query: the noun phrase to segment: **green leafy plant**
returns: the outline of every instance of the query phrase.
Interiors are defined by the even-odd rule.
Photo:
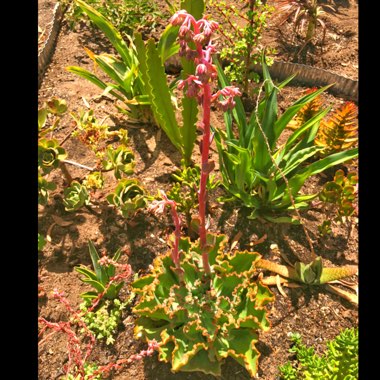
[[[124,217],[128,218],[132,216],[140,209],[144,208],[147,204],[147,196],[144,189],[140,186],[138,180],[134,179],[122,179],[115,188],[114,192],[108,195],[107,199],[109,203],[117,207],[120,211]]]
[[[261,38],[267,24],[267,20],[274,8],[259,0],[251,0],[243,1],[244,5],[241,9],[233,4],[228,6],[225,1],[219,1],[211,0],[210,4],[222,18],[226,22],[226,26],[219,29],[227,45],[221,51],[220,57],[229,59],[230,63],[225,67],[224,71],[229,80],[243,83],[243,89],[244,93],[248,94],[248,86],[251,81],[258,82],[260,76],[250,70],[252,64],[259,63],[262,50],[260,43]],[[270,55],[275,53],[274,49],[267,47],[266,52],[268,59],[267,63],[270,65]],[[240,20],[239,24],[232,21],[236,18]]]
[[[110,263],[103,265],[99,262],[100,258],[94,245],[91,240],[88,243],[92,264],[95,270],[93,271],[82,265],[74,268],[77,272],[85,276],[80,280],[91,285],[96,290],[83,293],[81,297],[86,300],[91,300],[98,297],[100,294],[104,293],[104,299],[113,300],[118,297],[120,290],[124,284],[124,282],[113,283],[109,284],[112,277],[115,276],[116,268],[114,264]],[[121,254],[121,249],[118,249],[112,257],[113,262],[117,262],[120,258]]]
[[[54,182],[50,181],[51,182],[47,181],[39,172],[38,181],[38,203],[42,205],[46,205],[48,202],[49,196],[49,192],[54,190],[56,189],[56,185]]]
[[[252,376],[256,376],[259,353],[255,347],[258,338],[257,331],[268,331],[269,325],[266,315],[265,305],[274,299],[272,293],[258,281],[252,281],[256,263],[260,260],[260,254],[252,252],[226,252],[225,247],[227,240],[226,236],[207,233],[206,219],[207,180],[215,164],[208,159],[211,141],[210,118],[211,106],[213,102],[223,110],[235,107],[234,97],[240,95],[239,89],[229,86],[212,94],[211,84],[217,77],[216,68],[212,62],[212,55],[215,51],[211,41],[212,34],[218,27],[217,23],[206,18],[198,20],[185,11],[178,11],[170,20],[172,25],[181,27],[179,35],[181,52],[191,55],[196,67],[196,74],[180,81],[178,85],[178,89],[185,89],[187,96],[198,100],[203,109],[201,127],[203,133],[201,145],[202,159],[198,196],[199,222],[199,239],[193,242],[188,238],[180,238],[180,220],[176,208],[176,202],[170,199],[161,191],[162,201],[153,201],[149,208],[156,213],[162,213],[166,206],[170,207],[175,227],[172,249],[166,254],[155,259],[153,268],[151,273],[137,280],[131,285],[140,298],[133,310],[139,316],[135,330],[136,336],[149,342],[157,341],[159,360],[171,363],[172,371],[199,371],[216,376],[220,376],[222,362],[229,356],[245,367]]]
[[[42,170],[43,174],[48,174],[52,170],[58,168],[60,162],[67,157],[65,149],[60,146],[57,140],[53,139],[40,139],[38,146],[38,165]]]
[[[87,362],[83,364],[84,370],[84,375],[80,374],[76,375],[68,374],[63,377],[59,378],[62,380],[101,380],[102,376],[101,374],[97,375],[93,374],[98,370],[98,366],[96,364],[92,363],[87,363]]]
[[[298,222],[292,218],[282,214],[296,208],[305,208],[319,194],[300,194],[300,190],[307,179],[331,167],[358,157],[358,150],[355,148],[332,154],[307,165],[308,159],[317,155],[323,148],[314,145],[314,139],[317,133],[320,122],[330,109],[326,108],[320,111],[290,135],[284,144],[277,146],[279,139],[287,125],[300,110],[325,90],[327,86],[302,97],[291,106],[278,116],[277,96],[279,89],[286,85],[292,78],[275,87],[272,81],[263,56],[263,68],[265,96],[247,122],[243,106],[240,99],[236,98],[236,109],[226,112],[224,118],[226,126],[226,132],[215,128],[215,138],[219,156],[220,170],[222,175],[224,188],[231,196],[223,200],[236,200],[246,207],[253,209],[250,218],[262,217],[272,222]],[[221,86],[229,83],[218,63],[218,73]]]
[[[94,190],[103,188],[104,183],[104,179],[101,172],[93,172],[89,174],[88,174],[82,182],[83,186],[90,190]]]
[[[259,253],[245,252],[224,253],[224,247],[227,241],[226,236],[207,234],[207,244],[209,248],[209,261],[213,269],[209,277],[205,277],[202,262],[202,251],[199,241],[193,243],[188,239],[181,238],[179,243],[180,259],[179,265],[183,272],[176,271],[170,252],[163,256],[155,259],[153,273],[133,282],[133,290],[142,296],[133,310],[139,317],[137,321],[136,336],[149,340],[156,339],[159,343],[159,360],[172,363],[172,371],[199,371],[217,376],[221,374],[222,361],[229,356],[245,367],[253,377],[256,373],[259,354],[255,346],[258,339],[257,330],[268,330],[269,326],[264,305],[273,300],[272,292],[260,283],[250,280],[255,271],[255,264],[260,258]]]
[[[122,35],[131,35],[135,29],[146,29],[153,30],[156,26],[157,20],[163,16],[154,0],[87,0],[87,3],[94,7],[96,10],[109,20]],[[72,28],[80,21],[86,21],[82,9],[73,3],[72,3],[65,16]]]
[[[358,107],[352,102],[346,102],[329,116],[327,120],[323,120],[316,136],[315,140],[315,144],[322,147],[324,149],[319,154],[325,156],[329,154],[339,152],[352,147],[356,145],[358,140],[358,123],[357,119]]]
[[[100,305],[96,311],[90,311],[92,303],[89,299],[80,304],[80,309],[83,313],[83,320],[87,326],[95,335],[96,339],[101,340],[105,340],[106,345],[111,345],[115,342],[114,336],[121,322],[122,312],[129,303],[129,301],[125,303],[116,298],[112,300],[107,300]]]
[[[333,220],[328,219],[323,221],[321,225],[317,227],[322,235],[332,234],[332,220],[336,223],[343,223],[357,212],[357,199],[358,195],[357,191],[358,179],[357,173],[353,172],[349,172],[345,177],[343,170],[339,169],[335,174],[333,181],[327,182],[319,194],[319,199],[327,206],[326,211],[329,215],[334,215]]]
[[[86,187],[77,181],[72,181],[70,186],[64,189],[64,197],[63,202],[66,211],[75,211],[86,205],[90,205],[90,199],[89,194]]]
[[[327,349],[322,356],[318,356],[315,352],[313,347],[309,348],[303,344],[300,334],[296,333],[292,334],[291,338],[293,345],[289,352],[296,355],[296,366],[289,362],[284,365],[279,367],[280,374],[282,380],[319,380],[325,379],[330,380],[337,379],[354,380],[358,378],[358,328],[353,328],[344,330],[332,340],[327,343]]]

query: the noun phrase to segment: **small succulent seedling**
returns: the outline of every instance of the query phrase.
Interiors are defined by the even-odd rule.
[[[77,181],[73,181],[70,186],[64,189],[64,197],[63,202],[66,211],[75,211],[79,209],[85,205],[90,205],[90,198],[86,187]]]
[[[176,182],[172,186],[172,187],[168,193],[168,197],[176,202],[177,210],[185,214],[187,226],[190,227],[191,221],[191,213],[198,205],[198,197],[197,184],[199,183],[201,170],[197,164],[192,167],[183,166],[182,169],[173,174],[172,176]],[[207,181],[207,191],[209,192],[213,190],[218,186],[220,182],[215,180],[215,175],[210,175]]]
[[[129,175],[133,174],[134,170],[134,155],[132,151],[123,145],[119,145],[115,150],[112,146],[108,146],[106,152],[106,156],[102,163],[105,170],[114,170],[114,175],[116,179],[121,179],[122,173]]]
[[[50,173],[54,169],[58,168],[60,162],[67,157],[67,153],[66,153],[65,149],[60,146],[57,140],[53,139],[46,139],[44,138],[39,140],[38,145],[38,166],[42,171],[44,175]]]
[[[336,215],[333,219],[336,222],[342,222],[348,217],[354,215],[357,210],[357,191],[358,177],[355,172],[349,172],[345,177],[343,170],[339,169],[335,174],[333,181],[327,182],[319,195],[319,199],[325,203],[331,205],[330,212]],[[324,221],[325,226],[328,221]]]
[[[140,209],[144,208],[147,204],[147,198],[146,194],[144,190],[139,184],[138,180],[134,179],[122,179],[118,184],[113,193],[109,194],[107,197],[108,202],[118,208],[124,217],[128,218],[132,216]]]
[[[84,275],[85,277],[81,278],[82,281],[91,285],[96,290],[83,293],[81,296],[84,300],[97,298],[101,293],[105,292],[104,297],[107,299],[112,300],[116,298],[124,282],[115,283],[109,284],[110,280],[115,275],[116,267],[111,263],[102,266],[99,262],[100,258],[94,245],[90,239],[88,244],[92,263],[95,271],[93,271],[82,265],[74,269],[79,273]],[[121,249],[118,249],[115,253],[112,259],[115,263],[118,261],[121,255]]]

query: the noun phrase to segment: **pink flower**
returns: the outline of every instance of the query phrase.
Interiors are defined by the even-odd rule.
[[[189,15],[187,11],[185,10],[179,10],[170,18],[169,22],[174,26],[182,25],[186,19]]]
[[[151,204],[148,207],[148,211],[153,213],[154,215],[158,216],[159,214],[163,214],[165,209],[166,203],[166,201],[164,200],[153,200]]]
[[[211,101],[216,103],[216,104],[219,108],[225,112],[226,111],[235,107],[236,103],[234,100],[235,95],[236,96],[241,96],[241,94],[240,90],[236,87],[231,86],[227,86],[220,90],[216,92],[216,93],[212,95]],[[225,98],[221,100],[219,98],[221,96]]]

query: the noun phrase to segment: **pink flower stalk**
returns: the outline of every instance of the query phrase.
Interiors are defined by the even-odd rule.
[[[174,245],[172,251],[172,259],[176,267],[180,272],[182,271],[180,267],[179,260],[179,244],[181,229],[180,230],[181,220],[177,212],[177,206],[175,201],[169,199],[164,191],[159,190],[161,197],[164,199],[160,201],[154,200],[149,207],[148,210],[152,212],[156,215],[163,214],[166,206],[170,206],[172,215],[173,221],[175,225],[175,240]]]
[[[200,185],[198,194],[200,223],[199,227],[200,243],[202,254],[203,267],[206,273],[210,273],[207,245],[206,216],[206,199],[207,195],[206,188],[208,175],[214,169],[214,163],[208,160],[210,146],[213,136],[210,132],[210,123],[211,103],[215,102],[217,106],[224,110],[233,108],[235,104],[233,97],[242,95],[236,87],[228,86],[212,95],[212,81],[217,79],[217,71],[216,67],[212,62],[212,54],[217,51],[211,41],[212,33],[218,28],[218,24],[214,21],[210,21],[204,18],[197,21],[193,16],[184,10],[180,10],[174,14],[170,20],[170,24],[180,26],[179,38],[180,50],[179,54],[194,62],[196,66],[195,75],[191,75],[186,79],[179,82],[178,88],[183,90],[186,86],[187,92],[187,96],[197,98],[199,104],[201,104],[203,109],[203,117],[202,122],[197,124],[203,132],[201,151],[202,160]],[[195,45],[195,51],[191,46]],[[220,96],[224,99],[219,100]]]

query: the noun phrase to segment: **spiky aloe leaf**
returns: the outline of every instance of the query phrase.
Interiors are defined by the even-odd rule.
[[[256,264],[260,258],[259,253],[246,251],[242,252],[225,253],[224,248],[227,241],[226,236],[208,234],[207,241],[212,272],[208,278],[203,271],[199,241],[191,242],[187,237],[180,240],[180,258],[181,274],[176,270],[170,252],[155,259],[152,273],[132,283],[135,292],[141,296],[133,311],[139,316],[135,330],[136,336],[147,340],[156,339],[159,343],[159,360],[172,363],[172,371],[199,371],[216,376],[221,375],[221,365],[228,355],[244,366],[252,376],[256,375],[258,358],[260,354],[255,347],[258,337],[258,330],[268,331],[269,323],[264,306],[273,299],[273,295],[266,286],[252,280]]]
[[[317,259],[307,265],[303,263],[297,262],[294,268],[287,266],[274,263],[268,260],[261,259],[256,262],[256,267],[268,270],[278,274],[283,277],[290,279],[294,281],[304,283],[310,285],[315,285],[324,284],[332,281],[337,280],[357,274],[358,270],[357,266],[352,265],[343,267],[331,268],[324,268],[320,256]]]

